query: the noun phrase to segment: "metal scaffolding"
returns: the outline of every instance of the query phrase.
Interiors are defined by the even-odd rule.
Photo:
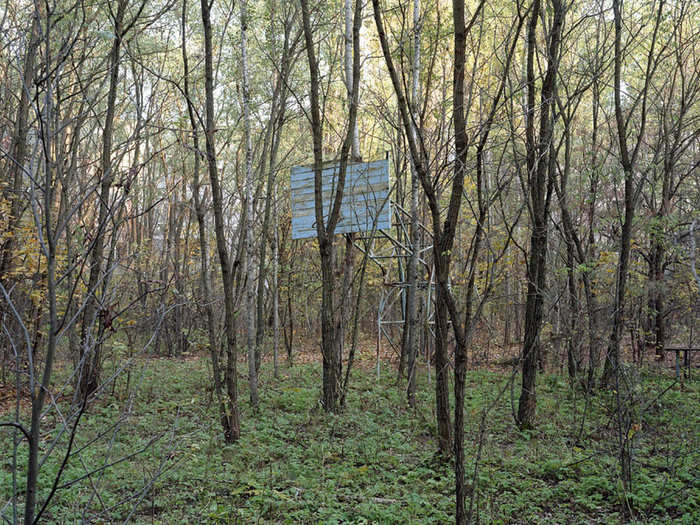
[[[355,242],[355,246],[380,268],[384,279],[382,292],[377,309],[376,364],[377,380],[381,372],[381,355],[384,341],[400,356],[401,346],[392,333],[392,327],[405,325],[406,319],[407,292],[410,285],[406,275],[406,262],[410,257],[414,249],[409,231],[410,213],[396,202],[391,200],[392,217],[394,221],[390,230],[376,230],[368,236],[358,238]],[[417,297],[422,319],[420,324],[426,362],[430,360],[432,346],[427,339],[434,337],[434,308],[432,307],[435,285],[433,264],[423,256],[432,250],[432,243],[415,247],[418,251],[418,263],[424,270],[418,273],[429,277],[417,280]],[[420,222],[419,227],[428,239],[432,238],[430,230]],[[391,267],[395,263],[397,280],[391,280]],[[377,239],[383,239],[390,241],[382,246],[378,246]],[[369,241],[367,254],[367,244],[361,245],[358,240]]]

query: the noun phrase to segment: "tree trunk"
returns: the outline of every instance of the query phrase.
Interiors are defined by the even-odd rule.
[[[188,57],[186,50],[186,24],[187,0],[183,0],[182,15],[182,52],[184,68],[184,88],[189,118],[193,136],[194,162],[192,185],[192,191],[198,228],[200,259],[200,292],[206,319],[209,351],[212,365],[214,389],[219,410],[219,417],[225,436],[232,435],[232,422],[229,415],[233,413],[232,407],[226,403],[230,401],[224,398],[219,350],[217,341],[214,314],[210,299],[211,295],[209,284],[208,247],[206,231],[205,212],[200,193],[200,182],[199,178],[201,162],[201,157],[198,127],[193,103],[190,97]]]
[[[536,405],[536,394],[535,389],[538,355],[540,351],[539,337],[542,323],[546,273],[547,229],[550,199],[554,175],[554,160],[555,152],[552,143],[554,120],[554,102],[560,40],[565,10],[561,0],[552,0],[553,22],[549,38],[547,53],[547,70],[542,86],[540,109],[540,125],[538,143],[535,142],[535,80],[534,69],[537,22],[540,16],[540,0],[534,0],[530,17],[528,32],[527,65],[527,160],[532,228],[527,268],[527,293],[525,319],[525,331],[522,355],[522,384],[517,417],[520,428],[531,428],[534,424]]]
[[[341,149],[336,190],[328,218],[324,221],[324,207],[328,204],[323,202],[322,184],[323,160],[323,124],[319,97],[320,85],[319,64],[316,57],[308,0],[301,0],[303,26],[310,76],[310,91],[311,121],[314,155],[314,178],[315,216],[322,275],[322,297],[321,326],[322,336],[321,346],[323,361],[323,395],[322,399],[324,410],[334,412],[339,409],[340,389],[342,378],[342,362],[337,353],[338,347],[336,325],[336,311],[334,305],[335,276],[333,270],[334,251],[333,236],[340,217],[340,207],[344,191],[346,169],[356,122],[360,59],[359,38],[361,23],[361,1],[356,1],[353,23],[353,83],[349,114],[349,124],[347,133]]]
[[[279,342],[280,335],[279,332],[280,325],[279,318],[279,230],[276,190],[274,193],[274,208],[273,212],[274,218],[274,226],[273,251],[272,255],[273,261],[273,365],[274,377],[278,378],[278,364]]]
[[[222,189],[218,177],[215,143],[213,68],[212,37],[210,13],[210,5],[208,0],[201,0],[201,8],[204,31],[206,120],[205,128],[206,144],[209,177],[212,189],[212,202],[214,211],[216,239],[224,294],[226,345],[227,363],[225,373],[225,380],[228,396],[227,411],[226,415],[228,422],[225,434],[225,438],[228,443],[235,442],[240,436],[240,427],[237,394],[237,381],[235,335],[234,302],[230,265],[224,229]]]
[[[408,283],[406,302],[406,312],[404,330],[408,332],[405,338],[406,347],[403,351],[407,358],[407,399],[409,406],[415,408],[416,378],[416,358],[418,351],[418,336],[419,322],[416,305],[418,293],[418,258],[420,250],[420,234],[418,221],[419,205],[419,179],[413,162],[411,159],[411,197],[410,214],[411,218],[410,233],[410,241],[411,252],[409,257],[407,273]],[[413,0],[413,55],[411,75],[411,108],[413,128],[409,131],[415,135],[413,140],[417,140],[416,122],[418,118],[420,62],[420,42],[421,36],[419,0]]]
[[[247,0],[240,0],[241,32],[242,88],[243,97],[245,156],[245,202],[247,219],[245,259],[244,264],[246,271],[246,339],[248,358],[249,390],[251,404],[254,410],[257,410],[259,400],[258,395],[258,384],[256,360],[255,303],[255,291],[253,257],[253,230],[254,226],[253,203],[252,141],[251,136],[250,109],[249,76],[247,53],[247,31],[248,27]],[[258,318],[258,323],[262,322]]]
[[[632,228],[635,214],[636,192],[634,181],[634,171],[638,154],[644,136],[647,112],[647,94],[652,71],[652,63],[654,56],[656,40],[664,5],[663,0],[659,4],[652,39],[647,58],[645,82],[642,91],[639,128],[637,142],[633,150],[628,147],[627,132],[630,115],[623,115],[622,89],[621,84],[623,54],[622,43],[622,16],[620,0],[613,0],[613,8],[615,28],[614,57],[614,105],[621,166],[624,174],[624,218],[621,232],[614,305],[613,323],[608,344],[601,385],[608,386],[618,374],[620,361],[620,343],[624,320],[625,299],[631,247]],[[623,480],[628,477],[623,464]]]
[[[453,189],[448,210],[444,232],[441,223],[441,214],[435,189],[427,171],[426,153],[422,146],[422,141],[416,140],[412,132],[413,127],[410,115],[410,107],[405,95],[403,87],[393,63],[393,59],[382,20],[381,11],[378,0],[372,0],[375,22],[383,53],[397,99],[402,123],[412,159],[428,201],[432,219],[433,247],[436,281],[436,331],[435,354],[436,380],[436,413],[438,432],[438,452],[444,458],[449,457],[451,449],[451,438],[449,408],[448,366],[447,349],[449,315],[447,302],[451,299],[448,282],[450,250],[454,237],[455,226],[460,204],[463,180],[458,176],[453,177]]]
[[[98,303],[97,295],[101,280],[108,278],[102,275],[104,252],[105,231],[110,211],[109,201],[110,191],[114,177],[111,160],[116,98],[119,75],[119,64],[122,40],[124,35],[123,27],[128,0],[119,0],[114,21],[114,37],[109,60],[109,87],[106,112],[99,174],[100,178],[99,211],[95,234],[95,238],[91,253],[90,268],[87,290],[88,297],[83,313],[81,332],[81,369],[79,373],[79,389],[81,397],[87,397],[98,388],[100,379],[101,343],[98,334],[93,334],[93,327],[101,307]]]
[[[28,113],[30,105],[30,97],[34,82],[35,72],[35,63],[39,41],[39,14],[36,10],[32,17],[29,44],[25,52],[23,68],[20,86],[19,100],[10,149],[12,157],[8,158],[6,164],[9,182],[12,190],[8,192],[8,200],[10,204],[10,213],[6,227],[7,237],[0,250],[0,278],[6,289],[10,289],[8,273],[11,268],[11,261],[14,248],[15,231],[19,225],[22,213],[23,201],[21,194],[24,171],[24,165],[27,153]]]

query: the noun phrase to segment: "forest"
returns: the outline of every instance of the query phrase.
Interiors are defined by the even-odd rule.
[[[0,517],[4,524],[378,523],[535,524],[700,523],[700,1],[686,0],[1,0],[0,5]]]

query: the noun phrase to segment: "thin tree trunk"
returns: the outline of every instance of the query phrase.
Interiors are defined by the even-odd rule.
[[[416,306],[418,291],[418,258],[420,250],[419,209],[419,178],[412,159],[411,161],[411,198],[410,213],[411,219],[410,232],[411,240],[410,244],[411,248],[407,271],[408,285],[406,303],[406,320],[404,328],[407,332],[406,340],[406,347],[403,352],[407,357],[407,399],[409,406],[415,407],[416,379],[416,358],[418,350],[418,331],[419,327],[418,310]],[[412,127],[410,131],[414,136],[413,141],[417,140],[416,120],[418,119],[421,29],[420,24],[420,0],[413,0],[413,53],[411,77],[411,101]]]
[[[232,434],[231,421],[229,415],[233,413],[232,407],[228,406],[223,393],[221,369],[213,309],[211,302],[211,295],[209,283],[208,252],[208,247],[206,231],[205,212],[200,193],[200,182],[199,178],[201,162],[201,157],[198,127],[193,103],[190,96],[188,58],[186,50],[186,26],[187,0],[183,0],[182,15],[182,52],[184,68],[184,89],[192,133],[194,154],[194,164],[192,186],[192,191],[198,228],[200,259],[200,287],[201,299],[205,313],[210,356],[212,363],[214,389],[219,409],[219,418],[225,435]]]
[[[468,360],[467,345],[471,340],[474,329],[474,325],[484,303],[475,308],[474,301],[475,285],[482,241],[488,216],[488,197],[483,193],[488,191],[485,174],[484,159],[489,137],[501,99],[504,94],[510,66],[525,17],[519,16],[519,21],[507,55],[498,91],[483,125],[476,152],[476,167],[477,219],[468,266],[464,327],[461,333],[455,326],[454,331],[457,342],[455,353],[454,391],[455,399],[454,442],[455,469],[456,523],[462,525],[471,520],[472,509],[471,502],[468,514],[465,507],[467,488],[465,483],[464,450],[464,412],[466,369]],[[456,67],[453,87],[455,100],[464,101],[464,68],[466,60],[466,39],[469,29],[475,23],[479,10],[472,16],[469,26],[465,26],[464,17],[464,3],[460,0],[453,3],[455,22],[455,65],[460,64],[461,69]],[[468,141],[463,107],[456,106],[454,119],[456,151],[462,155],[456,155],[455,177],[464,178],[467,168]],[[453,324],[458,322],[455,314],[451,313]]]
[[[292,362],[294,339],[294,311],[292,307],[292,285],[293,287],[292,277],[291,260],[288,263],[289,268],[287,272],[287,320],[289,327],[288,343],[286,348],[287,354],[287,362],[288,366],[291,366]]]
[[[320,74],[313,37],[308,0],[301,0],[303,26],[310,76],[310,99],[314,157],[314,175],[315,214],[322,275],[322,306],[321,317],[323,368],[323,406],[326,411],[335,411],[339,409],[340,394],[342,377],[342,364],[337,355],[337,338],[335,318],[337,314],[334,305],[335,276],[333,271],[334,249],[333,236],[340,217],[340,206],[343,198],[346,171],[357,115],[357,97],[359,77],[359,36],[361,24],[361,1],[356,1],[353,26],[353,95],[350,106],[348,131],[341,149],[337,183],[335,194],[327,221],[324,220],[324,206],[322,190],[323,154],[323,124],[319,97],[320,85]]]
[[[565,144],[564,167],[560,171],[560,181],[558,185],[555,181],[555,186],[561,211],[566,251],[566,264],[568,299],[567,326],[566,330],[567,368],[570,381],[572,387],[579,373],[581,363],[580,348],[578,333],[579,305],[576,282],[575,266],[576,250],[583,256],[581,246],[573,226],[568,205],[568,179],[570,170],[571,148],[571,136],[570,127],[572,114],[564,116],[564,128]],[[580,263],[586,263],[583,259]]]
[[[245,259],[246,277],[246,340],[248,356],[249,391],[251,405],[256,411],[259,401],[256,359],[255,304],[255,290],[253,256],[253,231],[254,226],[253,203],[252,143],[251,136],[250,109],[249,74],[247,51],[247,33],[248,27],[247,0],[240,0],[241,32],[242,89],[243,97],[245,156],[245,202],[247,219]],[[258,318],[258,323],[262,322]]]
[[[93,328],[99,308],[97,296],[100,280],[107,278],[101,274],[103,269],[105,231],[110,212],[109,197],[114,177],[111,160],[116,98],[119,78],[119,63],[122,41],[124,34],[124,21],[128,0],[119,0],[114,21],[114,39],[110,53],[109,66],[110,73],[102,148],[99,174],[100,178],[99,211],[96,227],[95,239],[92,249],[90,261],[90,269],[87,289],[88,297],[83,313],[81,332],[81,357],[82,365],[79,375],[79,389],[81,397],[86,397],[98,388],[100,378],[101,344],[98,334],[93,334]]]
[[[28,454],[26,474],[24,525],[33,525],[37,522],[43,509],[36,515],[36,502],[40,469],[39,452],[41,437],[41,423],[46,396],[50,388],[54,360],[56,352],[58,331],[56,266],[57,256],[55,220],[53,211],[57,182],[55,178],[56,171],[54,158],[49,157],[50,152],[56,151],[55,134],[47,130],[53,126],[52,118],[53,106],[51,98],[52,89],[46,89],[46,96],[39,119],[43,120],[39,137],[43,144],[44,160],[43,202],[36,200],[36,206],[42,208],[41,218],[35,222],[35,227],[41,232],[39,238],[42,251],[46,258],[46,297],[49,313],[46,349],[43,372],[38,382],[34,374],[40,374],[37,362],[39,356],[37,345],[27,349],[30,357],[30,382],[31,416],[28,445]],[[43,34],[45,48],[50,50],[51,36],[51,26],[47,21]],[[36,12],[32,31],[38,31],[40,13]],[[47,55],[44,73],[53,65]],[[46,82],[52,82],[48,74]]]
[[[354,74],[355,74],[353,66],[353,17],[352,0],[345,0],[345,32],[344,37],[345,47],[344,60],[346,80],[346,86],[348,98],[348,107],[353,99]],[[352,137],[351,155],[353,161],[360,161],[359,127],[356,125],[353,126]],[[357,72],[359,75],[359,68]]]
[[[454,224],[458,210],[458,205],[461,201],[460,177],[453,178],[453,192],[445,225],[446,230],[449,226],[452,230],[446,234],[442,231],[440,210],[436,193],[427,171],[426,153],[422,146],[422,141],[415,140],[411,132],[412,124],[408,102],[394,65],[382,19],[378,0],[372,0],[375,22],[383,53],[397,99],[403,125],[412,158],[431,211],[434,243],[433,247],[436,281],[436,338],[435,345],[436,389],[436,414],[438,430],[438,452],[444,459],[450,455],[451,443],[449,404],[447,344],[448,330],[448,308],[446,302],[449,298],[448,278],[449,272],[449,249],[454,238]],[[455,186],[460,196],[455,196]]]
[[[351,301],[354,264],[354,233],[348,233],[344,236],[346,241],[342,267],[343,279],[340,294],[337,301],[338,305],[335,340],[336,340],[336,358],[340,366],[340,377],[342,377],[342,364],[347,326],[349,322],[348,318]],[[348,108],[353,102],[359,105],[359,92],[356,97],[353,91],[355,83],[354,79],[355,75],[359,75],[359,68],[356,72],[353,67],[354,62],[353,51],[353,17],[352,0],[345,0],[345,47],[344,60],[346,79],[346,87]],[[353,162],[361,161],[358,126],[354,125],[352,131],[351,158]]]
[[[591,146],[592,152],[591,159],[592,171],[590,183],[590,192],[588,210],[588,240],[586,254],[582,262],[587,262],[595,259],[596,252],[595,233],[594,226],[598,184],[598,119],[600,107],[600,92],[598,80],[596,78],[593,83],[592,120],[592,128]],[[590,393],[594,388],[600,353],[598,342],[598,307],[596,295],[590,281],[590,275],[587,271],[582,274],[588,319],[588,366],[586,384],[586,390]],[[599,44],[600,30],[598,27],[596,35],[596,44]]]
[[[279,230],[276,191],[274,193],[274,208],[273,212],[274,220],[274,226],[273,251],[272,255],[273,261],[273,363],[274,377],[278,378],[278,363],[279,341],[280,334],[279,333],[280,324],[279,319]]]
[[[227,361],[225,373],[225,380],[228,397],[227,410],[226,416],[229,422],[225,438],[228,443],[235,442],[240,436],[240,427],[237,394],[237,382],[235,336],[234,299],[232,286],[231,271],[224,229],[222,188],[219,181],[216,157],[215,141],[213,69],[212,36],[210,12],[210,5],[208,0],[201,0],[201,8],[204,31],[205,71],[206,126],[205,133],[209,177],[212,189],[212,201],[214,212],[216,237],[224,295],[226,346]]]
[[[22,183],[24,172],[24,165],[27,153],[28,113],[30,105],[30,97],[34,82],[35,72],[35,63],[39,41],[39,14],[36,10],[32,17],[29,44],[25,52],[22,76],[20,86],[19,100],[10,150],[12,155],[7,161],[8,181],[11,185],[11,189],[8,193],[8,199],[10,203],[10,214],[5,231],[7,235],[0,251],[0,277],[6,289],[10,290],[8,273],[11,268],[11,261],[14,248],[15,231],[20,223],[23,201],[21,197]]]
[[[542,321],[546,275],[547,227],[550,199],[554,176],[554,160],[555,152],[552,143],[554,120],[554,102],[560,40],[565,12],[565,7],[561,0],[552,0],[553,20],[547,51],[547,72],[542,84],[540,108],[540,125],[538,143],[535,142],[535,80],[534,69],[537,22],[540,16],[540,0],[534,0],[528,29],[527,74],[528,91],[527,96],[527,162],[533,230],[531,236],[527,275],[528,284],[526,304],[522,370],[522,385],[517,417],[518,425],[522,428],[531,428],[534,424],[536,405],[535,387],[538,355],[541,350],[539,338]]]
[[[614,100],[620,160],[624,175],[624,218],[621,231],[614,305],[613,323],[609,339],[601,384],[605,386],[610,385],[613,379],[617,377],[620,361],[620,343],[624,321],[625,296],[629,269],[629,260],[631,249],[632,228],[635,214],[636,192],[634,181],[634,171],[638,154],[644,136],[647,112],[647,95],[652,69],[656,40],[664,5],[663,0],[659,4],[651,43],[647,59],[645,81],[642,91],[639,131],[637,142],[633,150],[629,149],[627,139],[629,116],[625,118],[623,111],[621,79],[623,55],[622,43],[622,16],[620,0],[613,0],[613,8],[615,28],[614,57]],[[623,479],[627,479],[629,474],[623,464]]]

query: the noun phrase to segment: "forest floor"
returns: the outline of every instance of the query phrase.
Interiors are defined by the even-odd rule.
[[[212,398],[207,356],[138,359],[130,371],[129,388],[123,374],[110,392],[93,403],[80,422],[72,456],[61,479],[61,487],[45,518],[47,523],[149,523],[172,524],[217,523],[452,523],[454,508],[453,466],[437,462],[432,387],[422,373],[416,411],[407,409],[392,371],[377,381],[368,353],[353,374],[345,411],[339,415],[325,414],[318,406],[321,366],[313,359],[299,359],[300,364],[280,367],[280,379],[273,379],[270,363],[264,363],[261,375],[261,407],[256,414],[250,410],[244,377],[239,380],[241,406],[242,438],[234,445],[223,444]],[[651,523],[700,523],[700,382],[697,378],[680,384],[667,375],[649,371],[630,375],[634,405],[628,437],[632,445],[633,473],[631,489],[624,496],[619,476],[614,393],[599,393],[588,400],[570,389],[564,376],[546,375],[539,377],[537,428],[523,433],[513,424],[512,409],[519,386],[507,372],[469,371],[466,404],[467,478],[477,486],[472,510],[479,523],[617,523],[625,521]],[[7,502],[11,485],[10,431],[0,432],[0,498]],[[63,456],[54,453],[43,467],[39,500],[43,501]],[[47,443],[59,422],[52,416],[43,422]],[[631,518],[623,520],[623,507],[632,508]],[[476,474],[478,442],[483,444]],[[87,472],[109,465],[85,478]]]

